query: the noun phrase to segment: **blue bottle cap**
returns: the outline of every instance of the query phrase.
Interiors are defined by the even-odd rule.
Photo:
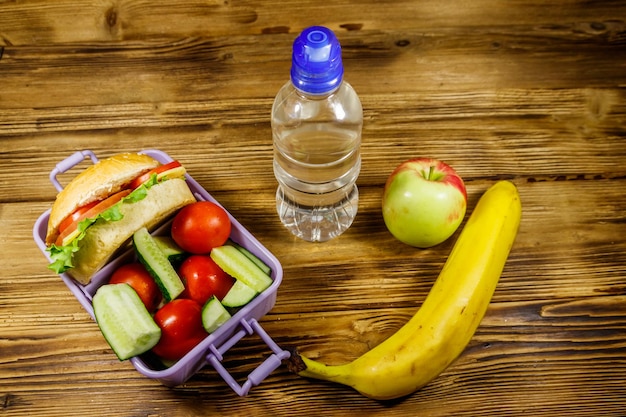
[[[320,26],[313,26],[304,30],[294,41],[293,48],[291,74],[291,80],[296,88],[306,93],[317,95],[331,92],[341,84],[343,76],[343,68],[340,43],[331,29]]]

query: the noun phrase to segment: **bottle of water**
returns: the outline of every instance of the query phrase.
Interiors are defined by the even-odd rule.
[[[291,80],[280,89],[273,104],[271,118],[274,149],[274,173],[278,183],[276,198],[278,215],[287,229],[300,238],[313,242],[323,242],[339,235],[349,228],[355,218],[358,207],[358,191],[355,183],[359,174],[361,165],[360,148],[363,113],[360,101],[353,88],[343,80],[343,68],[340,44],[332,31],[326,27],[315,26],[306,29],[295,39],[293,46]]]

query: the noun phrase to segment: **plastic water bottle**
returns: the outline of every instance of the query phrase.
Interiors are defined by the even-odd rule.
[[[313,242],[323,242],[339,235],[349,228],[355,218],[358,207],[358,190],[355,183],[359,174],[361,162],[360,149],[363,114],[361,103],[354,89],[343,80],[343,68],[340,45],[334,33],[328,28],[315,26],[306,29],[294,40],[293,48],[291,78],[279,91],[273,104],[271,118],[274,149],[274,173],[278,183],[276,198],[278,216],[287,229],[300,238]]]

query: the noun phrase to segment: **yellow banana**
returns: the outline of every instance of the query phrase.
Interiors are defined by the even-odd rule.
[[[376,347],[349,363],[340,365],[327,365],[301,355],[295,350],[289,362],[289,369],[301,376],[331,381],[350,386],[365,396],[381,400],[398,398],[410,394],[424,386],[446,369],[463,351],[468,344],[486,311],[507,259],[519,226],[521,215],[521,204],[517,188],[509,181],[499,181],[487,190],[479,201],[461,233],[437,279],[419,310],[404,326]]]

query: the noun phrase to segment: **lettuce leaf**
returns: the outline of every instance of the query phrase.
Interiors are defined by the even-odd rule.
[[[73,262],[74,253],[79,250],[79,242],[83,239],[86,234],[86,230],[93,224],[97,222],[112,222],[124,219],[120,209],[123,204],[131,204],[143,200],[147,195],[148,189],[160,182],[164,181],[168,178],[163,178],[159,181],[156,174],[152,174],[150,179],[122,199],[117,203],[101,213],[94,218],[88,218],[81,221],[78,225],[79,235],[65,246],[57,246],[55,243],[46,249],[49,253],[52,262],[47,267],[58,274],[62,273],[74,267]]]

